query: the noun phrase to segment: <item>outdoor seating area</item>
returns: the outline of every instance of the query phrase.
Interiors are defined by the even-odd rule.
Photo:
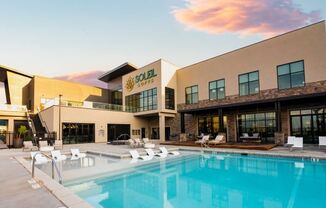
[[[139,139],[141,138],[131,138],[128,140],[128,144],[130,148],[137,148],[141,147],[148,148],[155,148],[155,144],[149,139],[147,138]]]

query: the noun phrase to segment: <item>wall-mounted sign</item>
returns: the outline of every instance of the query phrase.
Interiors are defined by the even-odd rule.
[[[133,90],[135,86],[140,87],[141,87],[154,82],[154,80],[153,78],[157,76],[157,75],[154,69],[152,69],[145,72],[141,73],[135,76],[136,77],[131,77],[131,76],[127,79],[125,87],[129,92]]]

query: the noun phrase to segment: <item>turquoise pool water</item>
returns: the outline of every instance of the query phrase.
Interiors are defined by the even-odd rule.
[[[258,207],[276,208],[291,207],[313,208],[326,207],[326,162],[322,161],[282,158],[235,155],[205,154],[201,155],[190,155],[133,168],[126,172],[117,174],[113,176],[79,181],[68,182],[64,185],[72,190],[94,207],[128,207],[132,208],[174,207],[183,207],[187,208],[194,207],[232,207],[236,208],[243,207],[253,208]]]

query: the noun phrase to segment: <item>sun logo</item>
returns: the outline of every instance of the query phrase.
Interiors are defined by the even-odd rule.
[[[135,83],[133,78],[131,77],[130,76],[126,82],[126,87],[125,85],[126,88],[129,92],[133,90]]]

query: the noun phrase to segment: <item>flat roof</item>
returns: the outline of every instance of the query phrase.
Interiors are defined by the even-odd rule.
[[[100,76],[98,79],[104,82],[108,82],[114,79],[122,76],[129,73],[134,71],[138,69],[136,66],[130,63],[127,62],[115,68]]]

